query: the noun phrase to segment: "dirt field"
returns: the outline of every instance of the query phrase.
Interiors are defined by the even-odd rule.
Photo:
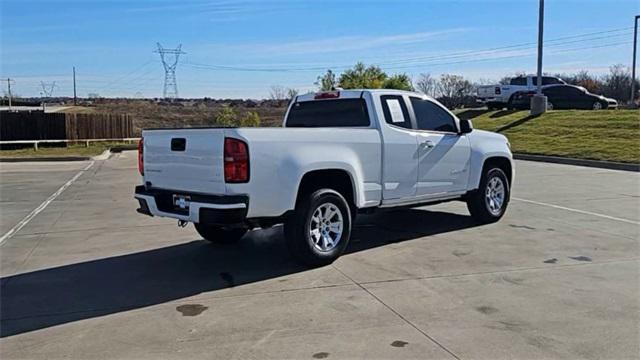
[[[202,100],[171,103],[155,102],[151,100],[123,100],[121,101],[111,101],[107,103],[99,103],[88,106],[69,107],[65,112],[86,113],[123,113],[130,114],[134,120],[134,126],[137,133],[144,128],[155,128],[160,127],[165,128],[216,125],[215,117],[223,106],[231,106],[239,118],[251,111],[257,112],[261,119],[261,126],[275,126],[279,125],[286,109],[286,101],[275,102],[271,101],[258,102],[235,100]]]

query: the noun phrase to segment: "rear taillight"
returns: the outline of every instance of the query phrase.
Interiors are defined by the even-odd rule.
[[[499,87],[495,87],[495,93],[496,95],[500,95],[501,93],[501,88]]]
[[[139,141],[138,146],[138,165],[139,173],[144,176],[144,157],[143,159],[144,143],[143,139],[142,137]]]
[[[225,138],[224,147],[224,170],[225,182],[230,183],[244,183],[249,181],[249,157],[247,144],[239,139],[231,138]]]

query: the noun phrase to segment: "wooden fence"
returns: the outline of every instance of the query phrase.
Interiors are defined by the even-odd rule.
[[[133,122],[129,115],[99,114],[48,113],[41,111],[28,111],[12,112],[2,111],[0,115],[0,141],[23,140],[30,140],[65,139],[69,140],[82,139],[103,139],[132,138],[134,134]]]

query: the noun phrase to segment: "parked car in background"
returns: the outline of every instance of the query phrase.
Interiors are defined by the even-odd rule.
[[[542,88],[542,92],[547,98],[547,107],[549,110],[558,109],[587,109],[596,110],[617,108],[618,104],[616,100],[599,95],[590,93],[583,87],[568,85],[553,85]],[[525,91],[523,92],[517,92],[514,96],[512,102],[512,107],[516,109],[529,109],[530,105],[531,97],[535,95],[536,91]]]
[[[528,75],[526,76],[513,77],[508,85],[500,85],[502,84],[478,86],[477,91],[477,97],[479,101],[485,104],[490,109],[513,108],[512,104],[514,99],[514,94],[521,92],[532,91],[537,88],[537,75]],[[557,77],[549,76],[542,76],[542,86],[559,85],[566,85],[566,82]]]

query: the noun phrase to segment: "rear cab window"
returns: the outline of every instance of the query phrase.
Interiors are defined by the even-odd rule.
[[[527,79],[524,77],[515,77],[510,80],[510,85],[519,86],[526,86],[527,84]]]
[[[289,111],[285,124],[286,127],[370,127],[370,120],[365,100],[361,98],[348,98],[344,99],[316,100],[297,102],[292,105]]]
[[[402,96],[396,95],[384,95],[380,97],[382,105],[384,115],[386,123],[392,125],[404,128],[411,129],[412,126],[407,107]]]

